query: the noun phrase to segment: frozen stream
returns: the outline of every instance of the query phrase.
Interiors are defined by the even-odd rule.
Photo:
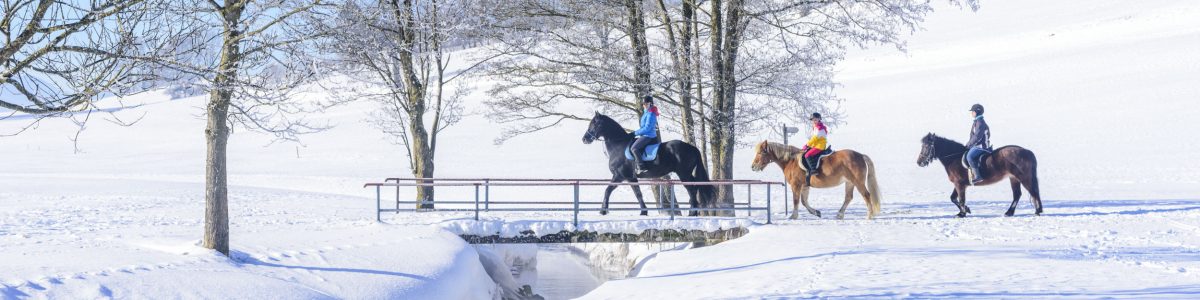
[[[476,247],[489,250],[501,257],[519,286],[530,285],[535,294],[549,300],[570,299],[580,297],[597,288],[606,281],[635,276],[639,266],[659,252],[686,249],[691,245],[687,243],[578,243],[572,244],[516,244],[476,245]]]

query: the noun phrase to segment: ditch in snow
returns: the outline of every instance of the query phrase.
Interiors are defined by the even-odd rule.
[[[478,244],[474,246],[480,254],[482,263],[496,282],[503,299],[540,299],[555,300],[581,297],[607,281],[637,276],[642,266],[660,252],[681,250],[693,247],[693,243],[669,242],[632,242],[628,243],[558,243],[536,244]]]

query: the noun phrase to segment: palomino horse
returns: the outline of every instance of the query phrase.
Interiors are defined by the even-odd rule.
[[[1014,214],[1018,202],[1021,196],[1021,186],[1028,190],[1032,198],[1036,215],[1040,215],[1043,211],[1037,176],[1037,161],[1033,152],[1018,146],[1005,146],[995,150],[983,159],[981,167],[988,176],[977,185],[990,185],[998,182],[1006,178],[1010,181],[1013,193],[1013,201],[1004,216],[1010,216]],[[933,160],[940,160],[944,166],[950,181],[954,186],[951,196],[951,200],[959,209],[958,217],[964,217],[971,212],[966,203],[966,187],[970,185],[968,171],[962,164],[962,158],[968,149],[962,144],[930,133],[922,139],[922,149],[917,161],[918,166],[924,167],[930,164]]]
[[[596,113],[582,139],[583,143],[589,144],[596,140],[604,140],[613,183],[627,182],[639,182],[635,175],[633,161],[626,159],[624,152],[634,140],[634,136],[623,128],[614,120],[604,115]],[[698,148],[677,139],[660,144],[656,158],[648,168],[645,178],[659,178],[674,172],[682,182],[705,182],[710,181]],[[684,187],[689,193],[691,208],[707,208],[714,197],[714,187],[705,185],[688,185]],[[642,209],[641,215],[647,215],[646,207],[639,186],[633,184],[631,187]],[[606,188],[601,214],[607,214],[610,196],[617,185],[611,185]],[[695,216],[699,213],[693,209],[688,215]]]
[[[873,219],[880,211],[880,194],[873,163],[869,157],[852,150],[839,150],[828,156],[821,158],[821,165],[817,173],[813,174],[811,187],[822,188],[830,188],[845,183],[845,201],[838,214],[838,219],[843,219],[845,211],[853,197],[853,191],[857,188],[867,204],[867,219]],[[803,153],[800,148],[764,141],[755,146],[756,155],[752,163],[752,170],[760,171],[769,163],[774,162],[782,169],[785,178],[793,192],[793,202],[796,206],[791,214],[790,219],[798,219],[798,206],[802,203],[809,213],[821,218],[820,212],[809,206],[808,199],[810,184],[805,182],[807,170],[803,167],[801,162]]]

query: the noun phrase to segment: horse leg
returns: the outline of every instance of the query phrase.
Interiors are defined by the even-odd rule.
[[[860,193],[867,205],[867,213],[868,211],[867,219],[870,220],[874,219],[875,215],[872,210],[871,195],[874,191],[869,191],[862,182],[857,182],[859,183],[854,183],[855,187],[859,190]],[[847,203],[849,203],[851,196],[848,189]]]
[[[791,184],[792,195],[793,205],[792,207],[793,209],[789,219],[794,220],[798,219],[798,209],[800,205],[800,196],[801,190],[800,185],[796,184]]]
[[[605,192],[601,210],[600,213],[602,215],[607,215],[608,213],[609,201],[611,193],[617,188],[617,185],[610,185],[606,188]],[[614,175],[613,180],[612,178],[611,183],[618,183],[624,181],[621,177]]]
[[[1006,217],[1010,217],[1014,215],[1017,205],[1022,194],[1020,181],[1015,178],[1011,178],[1010,181],[1013,194],[1013,200],[1005,214]]]
[[[963,209],[963,205],[958,201],[959,195],[958,189],[956,186],[953,190],[952,188],[952,193],[950,197],[950,199],[952,202],[956,207],[957,208],[961,210]],[[968,207],[966,212],[970,213],[970,211]]]
[[[631,185],[634,193],[639,203],[641,210],[640,215],[644,216],[648,216],[647,207],[643,199],[643,196],[639,185]],[[637,183],[637,179],[633,179],[629,182]]]
[[[960,218],[964,217],[969,213],[969,209],[966,203],[966,187],[961,185],[956,187],[956,191],[959,197],[958,203],[960,212],[956,216]]]
[[[684,186],[688,193],[689,199],[689,203],[691,208],[700,208],[698,197],[699,191],[699,187],[695,186],[687,185],[689,186]],[[696,213],[695,211],[689,211],[689,215]]]
[[[814,215],[820,218],[821,214],[819,210],[814,209],[809,205],[808,201],[809,191],[812,186],[805,186],[801,192],[801,202],[806,209],[807,209],[809,213]]]
[[[851,183],[846,183],[845,190],[845,200],[843,205],[839,211],[836,218],[840,220],[844,219],[844,214],[853,197],[853,193],[854,187]]]
[[[618,186],[614,185],[609,185],[606,189],[601,211],[600,212],[601,215],[607,215],[608,213],[609,199],[611,194],[615,189]]]

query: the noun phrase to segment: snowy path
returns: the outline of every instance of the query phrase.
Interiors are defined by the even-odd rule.
[[[982,201],[971,206],[977,215],[962,220],[949,216],[950,203],[885,205],[885,216],[877,221],[808,219],[756,227],[745,237],[711,247],[662,254],[647,264],[638,278],[608,282],[586,297],[591,299],[678,298],[845,297],[876,298],[882,297],[965,298],[1076,296],[1084,298],[1107,297],[1168,297],[1193,298],[1200,294],[1200,205],[1200,200],[1057,201],[1047,204],[1048,214],[1038,217],[1028,215],[1028,203],[1020,208],[1026,215],[1009,218],[1000,216],[1008,203]]]

